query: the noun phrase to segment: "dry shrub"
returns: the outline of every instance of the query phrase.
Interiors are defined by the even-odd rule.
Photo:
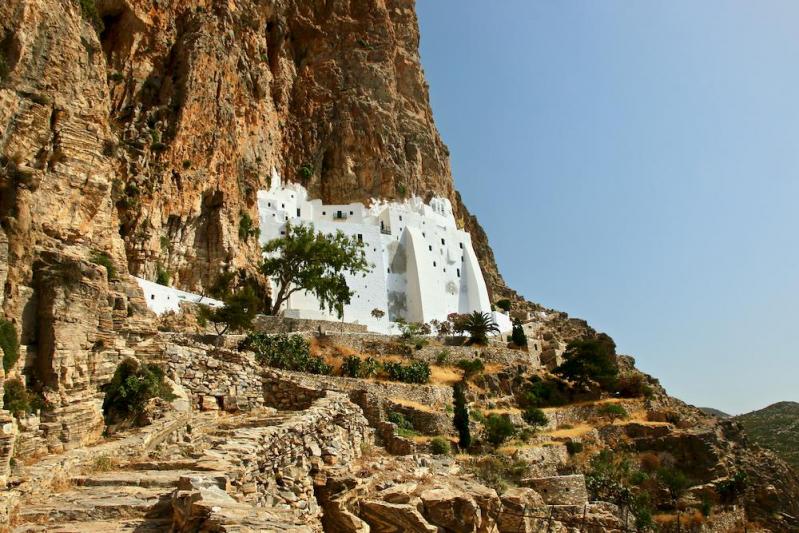
[[[51,490],[56,493],[66,491],[72,488],[73,483],[69,476],[63,471],[59,471],[54,476],[51,481]]]
[[[647,452],[640,455],[640,461],[641,469],[648,473],[651,473],[658,470],[661,466],[661,461],[659,455],[653,452]]]

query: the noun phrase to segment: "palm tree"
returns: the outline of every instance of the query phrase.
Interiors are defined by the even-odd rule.
[[[474,312],[466,316],[462,325],[463,330],[469,332],[470,335],[469,344],[487,344],[489,333],[500,333],[500,329],[494,320],[491,314],[478,311]]]

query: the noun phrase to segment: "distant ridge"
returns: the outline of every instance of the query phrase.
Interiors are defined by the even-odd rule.
[[[752,441],[762,447],[770,449],[779,455],[795,469],[799,472],[799,402],[782,401],[756,411],[734,417],[734,419],[742,424],[747,434]]]
[[[730,418],[731,416],[729,414],[717,409],[709,407],[699,407],[700,410],[706,414],[719,417],[720,418]]]

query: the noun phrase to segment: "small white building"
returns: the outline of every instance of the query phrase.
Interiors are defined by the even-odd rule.
[[[135,277],[136,280],[143,292],[148,308],[160,316],[165,313],[170,311],[179,312],[181,303],[186,303],[203,304],[212,307],[221,307],[225,304],[218,300],[158,284],[141,278]]]
[[[273,171],[270,189],[258,192],[260,239],[263,244],[284,234],[286,224],[312,224],[317,231],[328,233],[339,231],[363,241],[367,259],[374,267],[366,276],[347,276],[348,285],[355,293],[350,304],[345,306],[343,321],[364,324],[371,330],[387,333],[392,330],[392,322],[401,319],[411,322],[428,322],[434,319],[445,320],[449,313],[492,312],[485,282],[468,233],[457,228],[449,200],[444,198],[433,198],[428,206],[418,196],[402,202],[373,201],[371,207],[356,203],[341,205],[325,205],[319,200],[310,200],[304,187],[298,184],[282,184],[280,177]],[[294,318],[338,320],[320,307],[319,302],[311,293],[297,292],[291,296],[284,310],[285,316]],[[505,314],[493,313],[503,332],[511,330],[510,319]],[[371,314],[377,308],[385,315],[379,319]]]

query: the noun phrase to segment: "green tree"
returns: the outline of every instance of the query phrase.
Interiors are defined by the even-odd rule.
[[[672,468],[660,468],[657,473],[658,480],[661,482],[668,491],[675,505],[679,499],[689,487],[690,483],[687,477],[682,471]]]
[[[615,344],[611,338],[603,333],[594,338],[573,341],[567,346],[564,356],[564,362],[555,369],[555,373],[573,381],[580,385],[586,385],[593,381],[597,382],[601,387],[608,390],[614,387],[619,372]]]
[[[505,416],[495,414],[491,414],[486,419],[484,423],[486,431],[486,439],[495,446],[499,446],[509,438],[513,436],[516,432],[515,428],[511,421]]]
[[[174,394],[164,380],[164,371],[155,364],[141,364],[133,359],[125,359],[117,368],[111,381],[104,387],[105,393],[103,404],[103,410],[107,422],[111,423],[125,419],[135,419],[142,413],[146,404],[151,398],[160,397],[166,400],[174,399]]]
[[[470,334],[469,344],[487,344],[488,340],[488,335],[492,333],[499,333],[500,331],[497,324],[489,313],[483,313],[475,310],[474,312],[464,317],[461,325],[462,329]]]
[[[284,236],[269,242],[263,248],[265,257],[260,266],[261,273],[277,282],[278,290],[272,302],[271,314],[276,315],[292,294],[299,291],[309,291],[319,300],[321,309],[327,308],[331,312],[335,310],[340,319],[343,315],[344,305],[349,304],[353,294],[346,282],[344,273],[366,275],[372,268],[366,260],[364,244],[355,238],[349,237],[339,230],[334,236],[316,232],[311,225],[295,225],[287,224]]]
[[[212,322],[218,335],[224,335],[228,330],[239,331],[250,329],[260,306],[260,300],[251,287],[246,286],[237,292],[229,295],[225,298],[223,308],[213,308],[206,306],[200,306],[200,319]]]
[[[506,312],[510,312],[511,306],[511,301],[508,299],[502,299],[498,301],[497,301],[495,305],[500,309]]]
[[[469,449],[471,442],[471,438],[469,424],[469,412],[465,396],[466,385],[464,381],[456,383],[453,387],[453,403],[454,411],[453,424],[458,433],[459,439],[459,447],[463,450]]]
[[[518,319],[514,319],[511,340],[518,347],[526,347],[528,344],[527,338],[524,329],[520,320]]]

